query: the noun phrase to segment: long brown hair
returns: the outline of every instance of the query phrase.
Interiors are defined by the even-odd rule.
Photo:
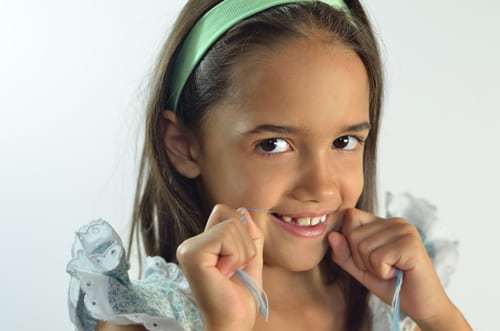
[[[329,43],[340,42],[357,53],[367,70],[370,90],[369,117],[371,128],[364,151],[364,188],[356,207],[373,213],[377,213],[376,167],[377,141],[383,93],[383,74],[378,45],[364,9],[358,0],[344,0],[352,13],[352,18],[324,3],[316,1],[283,5],[268,9],[244,20],[227,31],[210,49],[191,74],[180,97],[176,114],[181,125],[199,137],[205,118],[214,105],[229,95],[231,72],[234,64],[266,47],[294,39],[313,39],[319,32]],[[197,180],[184,177],[176,171],[167,156],[163,140],[164,129],[161,124],[162,112],[167,109],[167,86],[172,64],[180,44],[196,21],[208,10],[222,0],[189,0],[177,18],[157,60],[150,85],[145,117],[145,137],[136,186],[131,228],[128,243],[127,259],[129,260],[135,233],[139,262],[139,274],[142,275],[142,258],[140,248],[141,242],[147,255],[163,257],[168,262],[176,262],[176,250],[181,242],[202,232],[210,212],[210,208],[203,199],[203,193]],[[343,290],[346,306],[344,325],[346,330],[371,329],[371,318],[368,306],[368,292],[366,288],[332,262],[329,251],[320,264],[329,284],[337,280]],[[354,20],[355,26],[350,23],[350,19]]]

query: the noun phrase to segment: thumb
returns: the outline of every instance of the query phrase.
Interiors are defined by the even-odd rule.
[[[345,237],[341,234],[333,230],[328,236],[328,240],[332,249],[332,257],[333,261],[345,270],[349,272],[349,262],[353,263],[352,262],[352,257],[350,249]]]
[[[352,253],[348,242],[345,236],[338,232],[333,231],[328,235],[328,239],[332,249],[332,260],[344,270],[364,285],[366,286],[366,277],[370,275],[364,271],[359,269],[356,265],[352,257]]]

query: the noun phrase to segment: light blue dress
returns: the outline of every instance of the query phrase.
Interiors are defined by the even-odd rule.
[[[77,231],[71,254],[72,256],[67,266],[67,272],[71,275],[68,294],[68,307],[71,320],[77,331],[94,331],[98,320],[105,320],[117,325],[139,324],[144,325],[147,330],[203,331],[203,320],[187,281],[177,264],[168,262],[158,256],[146,256],[144,262],[144,276],[138,280],[131,280],[128,273],[130,266],[126,258],[126,252],[120,237],[108,222],[98,219],[83,226]],[[407,193],[397,196],[386,193],[386,217],[401,217],[417,226],[438,274],[444,286],[448,284],[449,276],[454,272],[458,257],[458,242],[444,239],[429,239],[430,228],[436,219],[435,214],[436,208],[425,200],[415,198]],[[373,318],[373,331],[385,331],[390,329],[391,307],[370,293],[369,303]],[[412,331],[416,324],[401,311],[400,320],[401,331]]]

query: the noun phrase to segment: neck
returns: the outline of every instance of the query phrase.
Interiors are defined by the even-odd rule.
[[[269,307],[271,311],[276,311],[287,312],[295,310],[302,311],[306,306],[315,309],[319,306],[329,306],[333,304],[338,307],[338,302],[342,299],[335,283],[331,285],[325,285],[320,270],[319,265],[310,270],[298,272],[288,270],[278,266],[272,266],[264,264],[263,271],[263,284],[269,300]]]

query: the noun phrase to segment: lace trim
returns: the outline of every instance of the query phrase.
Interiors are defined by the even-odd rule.
[[[98,320],[108,321],[118,325],[141,324],[149,330],[202,330],[202,320],[193,298],[187,281],[176,264],[167,262],[159,256],[145,258],[145,274],[142,280],[131,282],[128,275],[129,266],[120,237],[106,221],[98,219],[80,228],[76,233],[76,238],[72,250],[72,258],[67,266],[67,271],[71,276],[68,298],[68,304],[71,320],[78,330],[87,331],[94,331]]]

